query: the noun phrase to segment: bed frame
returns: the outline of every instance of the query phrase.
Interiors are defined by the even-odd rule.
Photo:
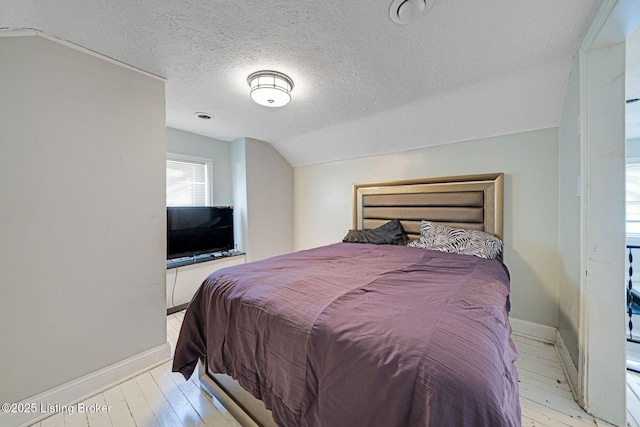
[[[502,173],[438,178],[359,184],[353,186],[354,208],[353,225],[354,229],[374,228],[392,219],[400,219],[402,225],[411,240],[418,239],[420,224],[423,219],[455,227],[481,230],[503,239],[503,199],[504,177]],[[243,427],[277,427],[269,411],[265,408],[263,403],[251,395],[229,376],[208,372],[205,360],[199,360],[198,371],[201,388],[207,393],[217,398]]]
[[[421,221],[426,220],[454,227],[480,230],[494,235],[502,239],[503,231],[503,174],[480,175],[362,184],[354,184],[354,229],[375,228],[390,220],[398,218],[411,241],[418,239]]]

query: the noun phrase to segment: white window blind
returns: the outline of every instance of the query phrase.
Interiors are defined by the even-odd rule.
[[[205,206],[210,205],[209,172],[209,162],[204,160],[181,158],[169,155],[167,157],[166,176],[167,206]]]
[[[640,237],[640,163],[626,164],[626,232],[628,236]]]

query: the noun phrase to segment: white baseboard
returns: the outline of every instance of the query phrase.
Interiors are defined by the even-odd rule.
[[[574,397],[577,400],[578,371],[572,359],[562,336],[556,328],[514,318],[509,318],[513,333],[519,335],[534,339],[554,345],[559,356],[562,367],[568,380],[568,382]]]
[[[13,427],[26,427],[55,413],[42,413],[39,409],[42,404],[45,408],[49,405],[73,405],[129,379],[166,361],[171,359],[171,351],[168,342],[154,348],[124,360],[66,383],[24,400],[20,404],[33,406],[36,411],[29,413],[10,413],[0,412],[0,426]]]
[[[555,343],[556,339],[556,328],[536,323],[515,318],[510,318],[509,320],[514,333],[548,343]]]
[[[565,372],[572,392],[575,400],[578,401],[577,387],[578,385],[578,371],[568,350],[561,334],[556,329],[556,336],[555,343],[556,349],[560,357],[561,364]]]

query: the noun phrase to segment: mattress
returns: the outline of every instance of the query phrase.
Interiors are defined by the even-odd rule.
[[[514,363],[518,355],[510,338],[509,311],[509,274],[501,261],[400,246],[339,243],[216,271],[203,283],[188,307],[176,348],[173,367],[187,378],[193,373],[199,358],[206,357],[210,372],[228,374],[272,411],[275,422],[283,426],[519,426],[521,422],[518,392],[518,378]]]

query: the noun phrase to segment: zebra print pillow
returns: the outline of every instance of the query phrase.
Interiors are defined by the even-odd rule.
[[[444,252],[471,255],[488,259],[492,259],[498,256],[502,249],[503,244],[501,240],[494,236],[484,232],[476,230],[470,230],[450,227],[428,221],[422,221],[420,228],[420,239],[410,242],[407,246]]]

